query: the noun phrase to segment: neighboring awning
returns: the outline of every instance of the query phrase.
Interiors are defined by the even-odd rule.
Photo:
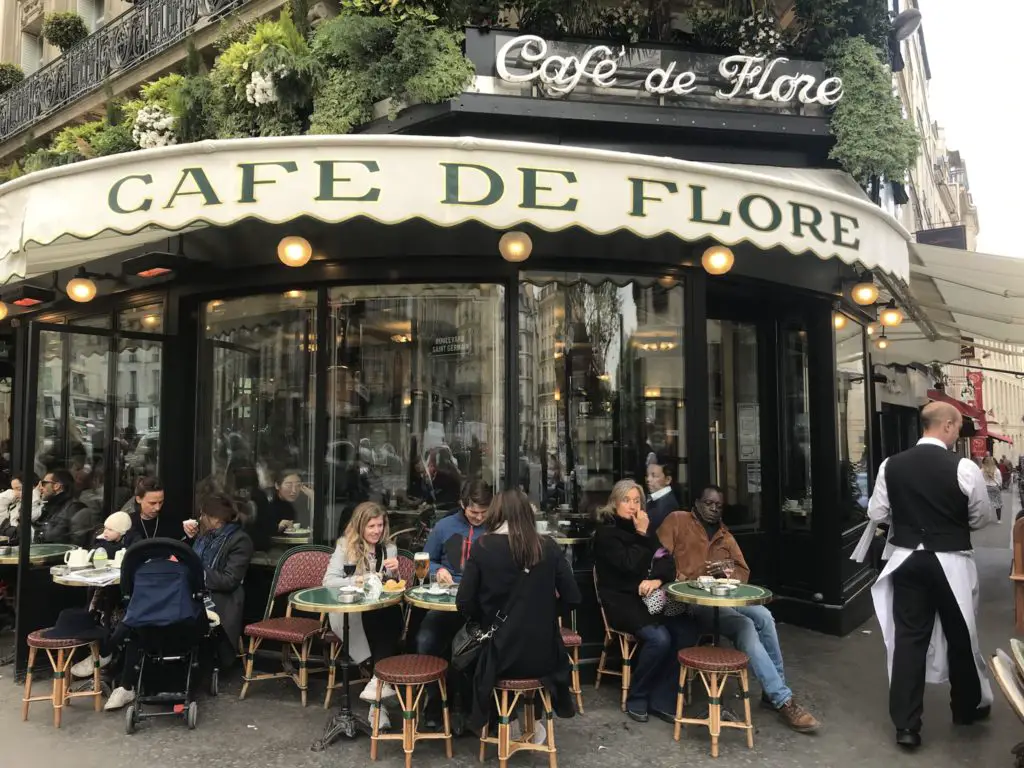
[[[985,415],[982,410],[957,399],[941,391],[932,389],[928,391],[927,396],[929,400],[947,403],[955,407],[963,416],[985,423]]]
[[[940,338],[958,342],[964,335],[978,340],[977,346],[984,347],[983,339],[1024,346],[1024,258],[1000,256],[929,245],[911,244],[911,275],[910,290],[915,304],[934,327]],[[930,359],[946,360],[951,358],[935,356]]]
[[[708,238],[730,245],[747,242],[764,249],[781,247],[794,254],[811,253],[878,270],[904,283],[909,279],[908,234],[891,216],[864,198],[843,173],[726,166],[586,148],[453,137],[356,135],[352,136],[302,136],[201,142],[100,158],[28,175],[0,186],[0,282],[83,263],[190,229],[229,225],[250,217],[277,224],[308,216],[331,224],[362,216],[388,225],[419,218],[444,227],[475,220],[502,232],[524,223],[551,233],[576,227],[601,235],[626,229],[645,239],[670,234],[690,243]]]
[[[984,438],[990,438],[1010,445],[1014,444],[1012,438],[990,431],[987,426],[984,426],[975,433],[975,437]]]

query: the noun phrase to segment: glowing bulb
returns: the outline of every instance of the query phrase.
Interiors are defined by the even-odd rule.
[[[499,241],[499,251],[502,257],[508,262],[517,263],[526,261],[531,255],[533,246],[531,237],[526,233],[519,231],[512,231],[504,233]]]
[[[834,313],[833,322],[835,330],[841,330],[846,327],[848,322],[847,318],[844,314],[836,312],[838,313]]]
[[[867,306],[876,302],[878,298],[879,292],[877,286],[872,282],[863,282],[854,285],[851,292],[851,296],[854,302],[862,306]]]
[[[5,302],[0,301],[0,321],[6,319],[9,313],[9,310]]]
[[[674,287],[677,283],[676,279],[670,275],[666,275],[659,278],[657,282],[662,287],[666,289],[670,289]]]
[[[143,325],[151,328],[156,326],[159,322],[159,316],[151,314],[143,317],[142,320]]]
[[[882,311],[879,318],[882,325],[889,328],[893,328],[898,326],[903,322],[904,318],[902,311],[897,307],[893,301],[890,301]]]
[[[706,249],[701,260],[702,265],[706,272],[712,275],[723,275],[730,271],[734,263],[734,255],[731,249],[725,246],[717,245]]]
[[[886,350],[889,346],[889,340],[883,335],[876,340],[875,344],[877,349],[882,350]]]
[[[291,267],[301,267],[305,265],[310,261],[312,254],[312,248],[309,242],[304,238],[297,236],[289,236],[282,239],[279,243],[277,249],[278,258],[285,265]]]
[[[866,331],[869,336],[873,336],[876,331],[876,325],[872,323],[867,326]]]
[[[67,296],[74,301],[81,303],[85,303],[89,302],[95,298],[97,291],[96,285],[92,280],[87,277],[76,277],[68,282],[66,289]]]

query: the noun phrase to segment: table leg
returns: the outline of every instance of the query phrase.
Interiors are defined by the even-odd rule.
[[[340,652],[342,672],[342,693],[340,709],[330,717],[325,726],[323,735],[313,743],[311,750],[319,752],[325,749],[343,735],[351,739],[356,737],[359,732],[370,734],[371,728],[369,723],[356,715],[351,709],[351,676],[350,671],[352,666],[349,656],[349,614],[344,612],[343,617],[342,648]]]
[[[718,606],[713,606],[713,645],[717,647],[720,643],[720,610]]]

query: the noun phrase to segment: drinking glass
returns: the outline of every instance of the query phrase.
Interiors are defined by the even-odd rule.
[[[415,576],[419,584],[424,584],[430,572],[430,558],[428,553],[424,552],[416,552],[414,558]]]
[[[343,567],[345,578],[350,579],[354,576],[356,569],[356,563],[352,562],[345,562]]]

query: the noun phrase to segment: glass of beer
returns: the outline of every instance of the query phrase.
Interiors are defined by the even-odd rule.
[[[430,568],[430,558],[428,553],[420,551],[414,554],[414,569],[415,576],[419,584],[424,584],[429,576]]]

